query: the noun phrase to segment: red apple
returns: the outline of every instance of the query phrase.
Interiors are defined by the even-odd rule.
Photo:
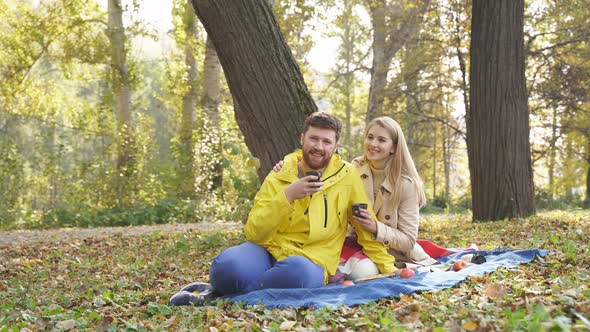
[[[415,275],[415,271],[409,268],[403,268],[402,270],[401,268],[400,274],[401,278],[410,278],[414,276]]]
[[[345,280],[341,282],[341,285],[346,286],[351,286],[355,284],[350,280]]]
[[[456,271],[462,270],[464,268],[468,266],[468,263],[466,261],[462,260],[457,260],[453,265],[453,270]]]

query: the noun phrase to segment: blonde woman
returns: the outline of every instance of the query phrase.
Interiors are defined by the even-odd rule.
[[[430,257],[416,241],[418,236],[419,222],[419,208],[425,205],[426,200],[422,182],[409,151],[404,135],[399,124],[389,117],[380,117],[371,121],[367,126],[364,142],[364,155],[356,158],[351,162],[359,170],[366,193],[379,221],[372,219],[368,211],[362,209],[360,214],[353,217],[353,221],[359,224],[365,229],[372,233],[375,240],[382,243],[388,248],[388,252],[396,258],[396,267],[415,267],[435,264],[438,262]],[[356,278],[372,274],[374,270],[367,266],[367,262],[363,262],[364,272],[357,268],[353,270],[351,277]]]
[[[395,266],[400,267],[417,267],[435,264],[438,262],[430,257],[417,242],[419,223],[419,210],[426,202],[423,184],[411,156],[403,133],[398,123],[389,117],[379,117],[368,123],[365,135],[363,156],[355,158],[352,163],[359,171],[369,201],[374,210],[378,220],[373,220],[368,210],[362,209],[357,216],[353,216],[352,221],[359,224],[373,235],[374,240],[382,243],[395,258]],[[364,255],[356,242],[356,234],[349,232],[341,257],[340,271],[350,279],[355,279],[379,273],[377,266]],[[277,171],[283,166],[280,161],[273,170]]]

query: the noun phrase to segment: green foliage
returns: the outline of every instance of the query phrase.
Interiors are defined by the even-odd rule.
[[[77,211],[62,209],[53,210],[45,215],[38,224],[28,225],[28,228],[47,228],[70,227],[88,227],[111,226],[142,225],[148,225],[170,223],[181,223],[198,222],[202,221],[201,217],[197,212],[197,203],[190,201],[183,201],[163,200],[154,205],[139,205],[133,208],[115,208],[98,211],[93,211],[88,208],[81,208]]]
[[[537,188],[535,192],[535,202],[538,209],[551,210],[572,210],[579,209],[584,207],[584,196],[580,194],[577,195],[573,194],[556,197],[541,188]]]
[[[545,192],[547,197],[542,203],[553,201],[557,202],[569,199],[575,202],[575,196],[580,195],[585,187],[590,153],[588,148],[590,141],[590,108],[588,87],[590,82],[590,66],[586,60],[590,54],[588,43],[588,19],[590,12],[584,1],[574,0],[562,0],[553,2],[530,1],[527,11],[527,24],[526,29],[528,37],[527,45],[529,55],[527,59],[527,71],[536,74],[529,79],[528,86],[531,95],[529,102],[531,109],[531,130],[536,186]]]
[[[320,9],[319,3],[309,0],[289,0],[287,1],[275,1],[274,12],[277,22],[286,41],[293,53],[296,60],[302,65],[313,44],[311,32],[314,27],[314,18],[322,15]]]
[[[114,110],[113,85],[109,59],[110,47],[107,36],[105,7],[96,3],[73,0],[62,0],[37,4],[5,2],[0,3],[0,57],[0,72],[4,81],[0,85],[0,133],[0,197],[0,229],[114,225],[229,219],[244,219],[259,184],[255,176],[255,163],[244,144],[229,107],[224,104],[224,132],[216,140],[234,148],[221,151],[225,167],[225,185],[214,193],[203,192],[189,201],[182,201],[180,176],[177,172],[176,137],[180,126],[182,98],[187,88],[184,63],[180,52],[169,55],[172,61],[148,60],[129,54],[127,62],[133,94],[131,123],[127,134],[120,133]],[[137,20],[138,1],[124,8],[128,51],[133,49],[133,37],[154,35]],[[130,162],[123,169],[117,169],[117,156],[121,148],[127,149]],[[203,60],[204,45],[191,43],[197,63]],[[197,38],[187,38],[181,26],[178,41],[181,45]],[[213,155],[200,155],[196,149],[196,161],[202,163]],[[200,123],[194,143],[201,146],[200,135],[204,131]],[[199,169],[194,175],[207,176],[211,169]]]
[[[187,14],[189,1],[173,1],[173,29],[168,33],[175,43],[160,58],[146,59],[144,50],[137,49],[136,36],[156,38],[139,16],[141,1],[133,1],[124,8],[129,68],[133,92],[131,134],[121,137],[114,108],[106,7],[95,1],[67,0],[45,1],[5,1],[0,3],[0,228],[41,227],[67,225],[124,223],[116,217],[97,220],[98,210],[108,215],[128,216],[130,224],[138,222],[140,211],[146,211],[145,222],[159,222],[150,209],[167,201],[178,202],[189,199],[203,220],[244,219],[259,184],[255,172],[257,161],[249,152],[233,117],[230,92],[224,85],[220,108],[221,120],[216,132],[202,120],[206,118],[197,105],[192,143],[181,146],[182,102],[188,89],[185,50],[191,49],[199,71],[195,84],[201,86],[204,52],[204,29],[189,29],[195,17]],[[466,211],[469,207],[469,180],[463,132],[463,93],[469,90],[462,82],[469,57],[470,2],[464,0],[433,1],[416,39],[407,41],[392,62],[386,92],[385,113],[400,122],[431,201],[423,213]],[[588,7],[582,0],[527,1],[526,34],[528,87],[530,98],[533,155],[538,208],[577,208],[590,203],[585,191],[590,145],[588,89],[589,84]],[[350,120],[350,139],[345,134],[340,151],[346,161],[362,154],[362,138],[369,90],[371,21],[369,11],[377,2],[292,0],[275,3],[274,11],[282,31],[305,75],[320,107]],[[340,45],[330,75],[310,71],[307,57],[318,34],[339,39]],[[121,146],[129,150],[132,162],[124,169],[117,169],[117,155]],[[393,14],[388,23],[391,27],[405,20]],[[79,213],[94,221],[79,221],[71,216]],[[184,160],[195,160],[190,170]],[[416,5],[411,2],[402,2],[406,8]],[[387,2],[390,6],[403,5],[399,2]],[[221,168],[221,186],[216,182]]]

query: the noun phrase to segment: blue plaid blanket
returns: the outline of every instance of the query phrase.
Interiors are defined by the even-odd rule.
[[[472,264],[460,271],[445,271],[437,265],[419,269],[417,274],[413,278],[403,279],[399,277],[389,277],[361,282],[357,282],[352,286],[343,286],[336,284],[318,288],[290,289],[264,289],[241,295],[230,297],[233,302],[244,302],[251,305],[263,304],[270,308],[304,307],[313,308],[351,306],[363,304],[383,298],[398,297],[403,294],[409,294],[420,291],[438,290],[453,287],[470,276],[481,276],[502,267],[514,267],[522,263],[532,262],[537,256],[545,257],[550,251],[535,249],[521,250],[473,251],[459,252],[449,256],[438,258],[442,265],[452,264],[462,256],[468,254],[479,254],[485,256],[486,262],[480,265]]]

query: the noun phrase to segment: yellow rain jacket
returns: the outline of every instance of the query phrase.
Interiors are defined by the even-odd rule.
[[[280,172],[271,172],[266,178],[256,198],[245,227],[245,235],[248,240],[264,247],[279,261],[290,256],[303,256],[324,268],[326,279],[335,273],[339,263],[339,258],[346,234],[348,222],[352,215],[351,204],[356,203],[367,203],[368,201],[362,181],[356,168],[335,154],[322,174],[323,190],[311,196],[296,200],[290,205],[283,190],[292,183],[298,180],[297,162],[302,159],[302,151],[297,151],[285,157],[284,165]],[[390,273],[396,270],[393,257],[387,253],[387,248],[382,244],[373,240],[371,234],[360,226],[355,225],[359,244],[363,247],[363,251],[377,266],[382,273]],[[369,209],[375,221],[376,219],[373,210]]]

